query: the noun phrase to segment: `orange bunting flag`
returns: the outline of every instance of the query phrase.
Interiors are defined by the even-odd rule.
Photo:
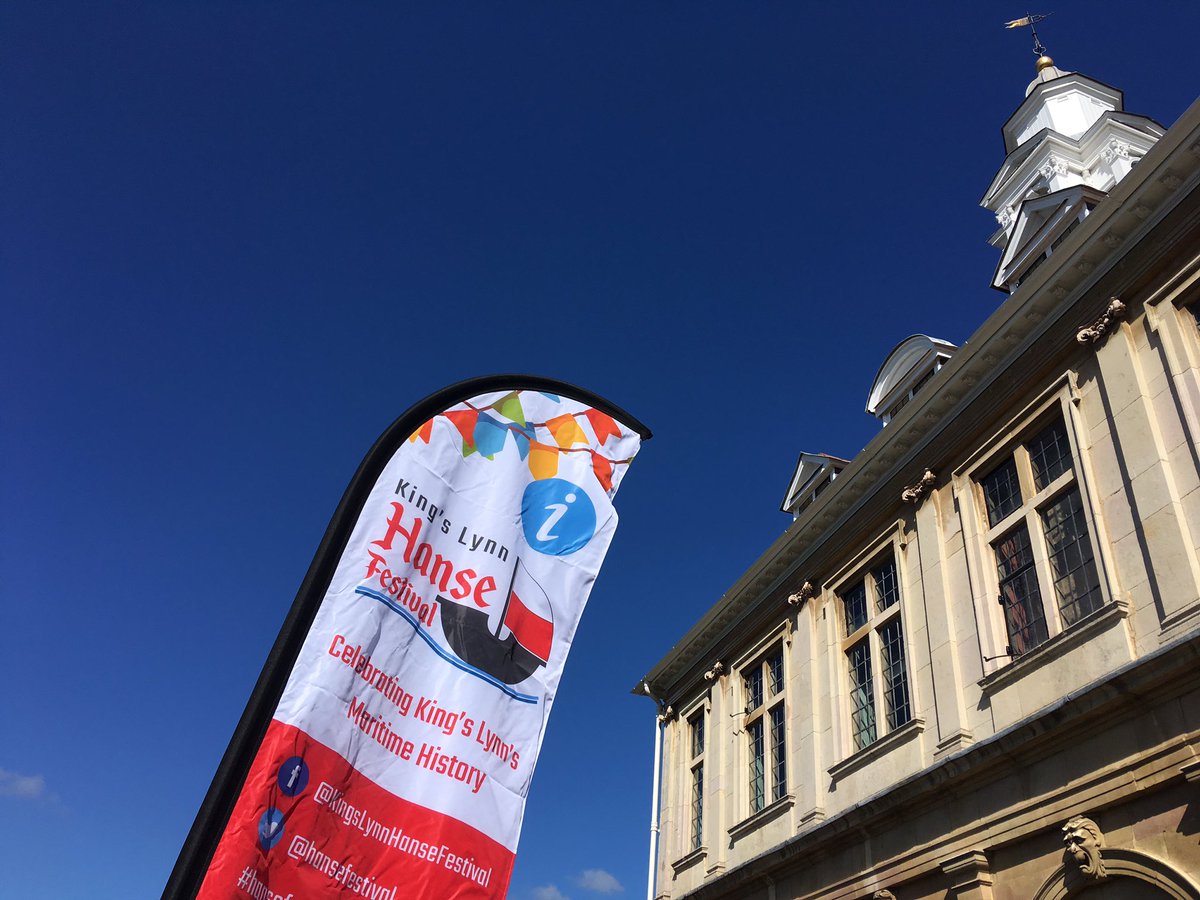
[[[585,414],[592,428],[596,438],[602,447],[610,437],[620,437],[620,430],[613,418],[593,408],[588,408]]]
[[[558,472],[558,450],[554,447],[536,442],[531,442],[527,460],[528,467],[535,480],[543,480],[553,478]]]
[[[551,432],[559,447],[567,449],[578,443],[588,443],[587,437],[573,415],[565,414],[546,421],[546,426]]]
[[[605,491],[609,493],[612,489],[612,478],[613,468],[612,464],[608,459],[597,453],[592,452],[593,471],[598,481]]]
[[[474,434],[478,418],[477,410],[467,409],[469,410],[448,411],[443,414],[455,427],[462,437],[465,449],[468,445],[473,448],[475,443]]]
[[[432,434],[433,424],[433,418],[426,422],[408,438],[409,443],[413,443],[419,438],[428,445]]]

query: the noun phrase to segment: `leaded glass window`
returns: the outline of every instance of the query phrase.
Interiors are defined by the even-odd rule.
[[[876,740],[875,712],[869,641],[863,641],[851,649],[849,656],[851,688],[851,711],[852,733],[855,749],[863,749]]]
[[[885,707],[886,721],[889,731],[906,724],[912,717],[906,673],[901,619],[897,617],[885,624],[879,631],[882,656]]]
[[[749,771],[749,782],[750,812],[760,811],[765,804],[764,722],[761,718],[748,724],[747,730],[750,762]]]
[[[1104,599],[1084,502],[1076,472],[1070,436],[1064,418],[1057,417],[1041,425],[979,481],[989,528],[986,536],[995,560],[998,596],[1008,643],[1005,654],[1018,658],[1101,607]],[[1054,600],[1048,609],[1046,598]]]
[[[758,812],[769,802],[779,801],[787,795],[787,768],[786,709],[785,700],[786,678],[783,648],[777,647],[743,670],[742,675],[746,698],[746,732],[749,769],[749,805],[751,813]]]
[[[853,751],[862,750],[884,735],[908,723],[913,716],[907,669],[901,608],[901,589],[896,557],[890,553],[866,568],[862,577],[851,581],[838,591],[844,610],[844,645],[848,677],[850,739]]]
[[[695,850],[702,847],[704,799],[705,711],[701,709],[687,720],[690,742],[690,756],[689,765],[691,786],[690,849]]]

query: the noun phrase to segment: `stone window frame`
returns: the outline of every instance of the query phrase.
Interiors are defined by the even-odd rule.
[[[698,847],[692,838],[691,825],[692,775],[694,763],[706,759],[717,760],[713,743],[719,736],[713,732],[715,721],[711,698],[706,694],[686,705],[672,723],[672,762],[670,766],[671,808],[677,810],[676,824],[663,839],[670,842],[677,856],[670,865],[676,875],[706,859],[708,855],[707,845],[703,841],[703,829],[711,827],[707,821],[702,822],[701,842]],[[691,724],[699,718],[704,720],[704,753],[698,761],[692,754],[692,737]],[[715,812],[705,789],[704,812]],[[664,816],[668,804],[664,798]]]
[[[787,752],[789,748],[787,695],[788,665],[786,646],[784,640],[775,640],[737,667],[743,720],[738,730],[744,732],[743,748],[745,765],[740,769],[746,789],[746,811],[752,816],[789,797]],[[752,745],[756,728],[762,741],[761,754],[762,771],[756,777],[753,772],[755,760]],[[749,685],[756,677],[759,681],[760,700],[754,706]],[[782,745],[783,776],[781,781],[777,771],[777,748]],[[750,785],[760,778],[763,791],[760,797]],[[774,675],[772,662],[779,659],[778,679]]]
[[[1079,434],[1083,427],[1074,400],[1074,371],[1068,371],[994,433],[954,474],[956,500],[959,504],[971,578],[975,584],[976,613],[985,676],[1035,655],[1055,638],[1078,627],[1081,621],[1064,626],[1053,586],[1054,582],[1046,541],[1041,531],[1039,512],[1077,488],[1087,529],[1101,598],[1096,614],[1113,604],[1112,566],[1102,524],[1093,495],[1087,455],[1082,449]],[[1047,637],[1021,655],[1011,655],[1005,612],[998,600],[1001,590],[994,543],[1005,534],[1013,531],[1018,518],[1030,525],[1030,539]],[[1022,492],[1022,505],[993,526],[989,522],[982,481],[1056,419],[1061,419],[1072,456],[1071,470],[1056,477],[1048,485],[1027,495],[1031,473],[1028,462],[1017,462]]]
[[[701,703],[692,713],[684,718],[686,740],[684,757],[686,762],[688,793],[688,827],[685,844],[689,852],[703,849],[705,752],[709,737],[706,718],[707,712],[705,704]]]
[[[1200,446],[1200,260],[1196,260],[1144,304],[1147,327],[1158,335],[1165,355],[1168,377],[1174,381],[1174,394],[1183,413],[1184,423],[1193,446]]]
[[[837,686],[835,694],[837,744],[840,748],[838,759],[848,759],[885,744],[889,735],[904,731],[909,724],[918,720],[918,706],[913,672],[918,660],[914,655],[909,626],[912,620],[905,585],[909,583],[903,550],[905,542],[903,523],[897,521],[832,576],[827,584],[826,601],[831,611],[834,633],[833,646],[837,649],[833,684]],[[888,728],[882,662],[884,658],[881,631],[896,622],[900,622],[909,715],[904,722]],[[894,562],[898,600],[883,610],[877,610],[872,590],[867,592],[868,614],[866,622],[847,635],[843,599],[850,590],[871,578],[872,572],[889,559]],[[869,641],[875,728],[875,739],[861,746],[856,745],[853,722],[853,690],[849,653],[864,641]]]
[[[725,828],[731,840],[736,843],[765,825],[782,817],[794,806],[798,767],[793,729],[790,721],[797,696],[788,681],[795,676],[794,661],[790,657],[793,647],[792,621],[788,618],[763,631],[731,661],[726,685],[729,713],[718,725],[722,730],[720,738],[713,734],[712,739],[719,740],[718,751],[731,753],[732,770],[735,774],[733,785],[725,784],[729,801],[719,806],[724,813],[733,810],[742,817]],[[765,784],[763,809],[754,811],[749,794],[750,779],[749,736],[745,725],[750,718],[745,711],[748,701],[743,673],[756,664],[761,664],[775,651],[783,654],[783,683],[782,700],[785,759],[786,793],[773,801],[768,770]],[[770,744],[764,740],[764,764],[770,753]],[[778,701],[772,698],[766,705],[773,709]],[[710,742],[710,753],[716,751]]]

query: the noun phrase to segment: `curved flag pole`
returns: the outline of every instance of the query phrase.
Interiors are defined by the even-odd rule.
[[[617,419],[646,440],[652,438],[651,430],[633,416],[592,392],[558,380],[533,375],[503,374],[466,379],[429,395],[399,416],[373,445],[357,469],[335,511],[260,674],[180,852],[162,896],[171,900],[195,897],[200,886],[289,677],[363,507],[383,469],[407,438],[438,413],[480,394],[511,390],[543,391],[583,402]]]

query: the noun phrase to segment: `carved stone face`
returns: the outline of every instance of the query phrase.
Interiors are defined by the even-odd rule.
[[[1103,845],[1101,832],[1095,822],[1085,817],[1077,816],[1069,820],[1062,828],[1065,848],[1065,858],[1079,867],[1080,873],[1089,878],[1095,878],[1103,876],[1103,864],[1100,852]]]

